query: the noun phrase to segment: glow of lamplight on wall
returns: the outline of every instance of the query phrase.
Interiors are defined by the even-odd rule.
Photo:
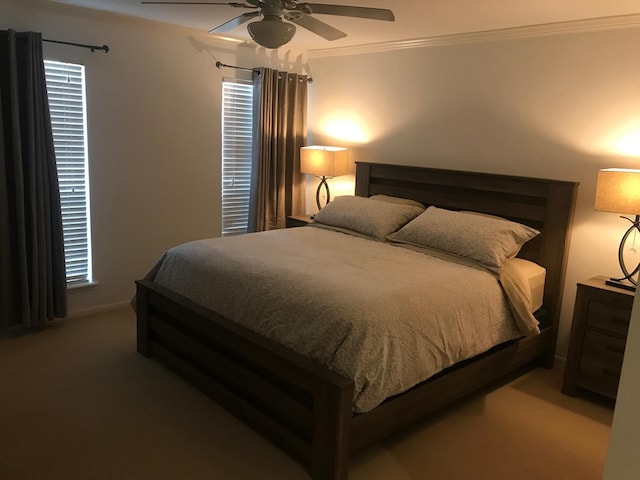
[[[370,139],[370,135],[363,126],[363,123],[353,118],[338,118],[336,119],[328,120],[322,130],[324,134],[338,140],[342,140],[357,143],[367,143]]]
[[[613,142],[612,146],[615,152],[621,154],[628,156],[636,156],[640,157],[640,129],[630,131],[619,136],[618,139]]]
[[[331,191],[331,195],[333,199],[337,196],[348,195],[354,195],[355,181],[354,175],[347,175],[339,177],[329,180]]]

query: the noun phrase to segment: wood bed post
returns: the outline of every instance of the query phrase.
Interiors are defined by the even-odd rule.
[[[547,266],[547,275],[545,289],[554,292],[552,300],[550,315],[552,324],[553,333],[548,350],[542,357],[540,363],[543,367],[552,368],[555,362],[555,354],[557,339],[557,333],[561,311],[563,287],[565,279],[566,266],[570,241],[570,235],[573,218],[574,208],[578,187],[577,183],[558,182],[549,184],[548,190],[547,205],[544,234],[548,237],[544,243],[540,253],[543,264]],[[558,205],[562,205],[566,208],[559,212]]]
[[[355,195],[365,197],[369,196],[368,188],[370,181],[371,167],[369,164],[357,162],[356,165],[356,176]]]
[[[353,388],[351,382],[341,386],[322,384],[318,385],[314,397],[314,417],[311,464],[311,475],[314,480],[347,480],[350,454],[350,437]]]

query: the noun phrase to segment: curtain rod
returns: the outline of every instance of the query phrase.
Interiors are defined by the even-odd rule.
[[[90,49],[93,53],[96,49],[105,52],[103,53],[108,53],[110,49],[108,45],[104,45],[100,46],[84,44],[62,41],[46,39],[41,40],[45,42],[75,46]]]
[[[217,60],[215,66],[219,69],[224,68],[222,67],[228,68],[232,68],[240,70],[252,72],[257,71],[257,69],[248,68],[225,64]],[[314,78],[308,77],[307,80],[308,83],[312,83]]]

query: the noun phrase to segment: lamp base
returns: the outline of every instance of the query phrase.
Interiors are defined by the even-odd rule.
[[[640,232],[640,215],[636,215],[634,220],[624,216],[620,217],[627,220],[632,224],[623,236],[618,249],[618,257],[620,266],[624,276],[617,278],[611,278],[605,283],[608,285],[614,286],[631,291],[636,291],[637,280],[636,278],[640,270],[640,263],[630,272],[626,265],[624,255],[626,241],[633,232],[636,231]]]
[[[330,201],[330,194],[329,187],[327,181],[327,177],[321,175],[320,179],[321,179],[316,192],[316,203],[319,211],[322,207],[320,199],[321,195],[321,190],[324,186],[326,197],[325,207]]]
[[[612,286],[630,291],[636,291],[636,285],[629,283],[623,283],[622,281],[615,279],[612,278],[605,281],[606,286],[607,285]]]

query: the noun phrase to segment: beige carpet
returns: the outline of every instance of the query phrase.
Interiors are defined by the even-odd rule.
[[[128,310],[61,321],[27,335],[0,338],[0,480],[309,480],[303,468],[206,397],[153,360],[146,359],[135,353],[135,320],[132,312]],[[537,369],[496,390],[467,399],[353,458],[349,480],[557,480],[601,480],[613,413],[612,409],[589,399],[574,399],[560,394],[562,371]]]

